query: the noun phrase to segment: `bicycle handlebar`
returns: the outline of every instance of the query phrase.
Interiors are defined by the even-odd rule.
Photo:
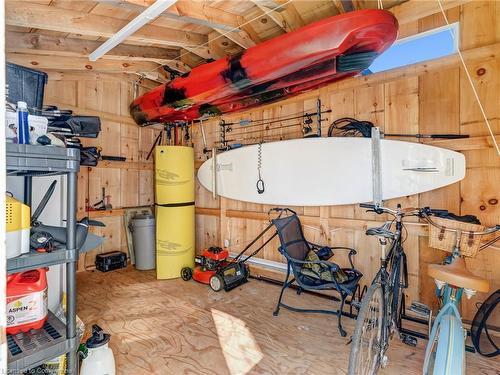
[[[358,205],[363,208],[375,209],[377,207],[373,204],[370,204],[362,203]]]
[[[365,208],[378,214],[388,213],[389,214],[396,216],[404,217],[405,216],[412,216],[419,215],[419,209],[415,209],[411,208],[403,209],[398,205],[397,209],[396,210],[390,209],[386,207],[379,206],[372,204],[362,203],[359,207]]]
[[[397,212],[384,207],[374,205],[374,204],[361,203],[359,206],[363,208],[366,208],[378,214],[387,213],[395,214]]]
[[[428,207],[417,209],[408,209],[404,210],[399,207],[395,210],[384,207],[366,203],[361,203],[360,207],[368,209],[378,214],[388,213],[393,215],[402,217],[407,216],[418,216],[426,220],[430,224],[441,230],[452,232],[457,232],[460,230],[444,227],[434,222],[430,217],[434,215],[439,216],[450,214],[448,210],[436,209],[432,209]],[[474,235],[483,235],[490,234],[495,232],[500,231],[500,224],[492,227],[487,228],[483,231],[477,232],[466,232]]]
[[[424,207],[426,208],[421,209],[424,214],[425,211],[425,213],[437,216],[444,215],[448,215],[449,213],[449,211],[448,210],[438,209],[432,209],[428,207]]]

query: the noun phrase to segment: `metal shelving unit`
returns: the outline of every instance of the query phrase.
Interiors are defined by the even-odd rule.
[[[78,260],[77,251],[75,250],[68,250],[62,246],[49,253],[42,253],[32,252],[13,258],[7,259],[7,270],[8,274],[22,272],[31,269],[44,267],[71,262]]]
[[[43,253],[31,252],[15,258],[7,259],[7,272],[12,273],[59,264],[66,264],[66,285],[67,289],[66,308],[66,325],[50,312],[47,322],[42,329],[14,335],[8,335],[8,369],[12,372],[21,372],[37,366],[63,354],[67,354],[67,374],[77,374],[77,359],[76,352],[78,345],[78,338],[76,334],[76,262],[78,258],[78,251],[76,247],[76,200],[77,178],[80,157],[79,150],[45,146],[10,144],[6,144],[7,174],[25,177],[25,203],[31,205],[32,179],[37,176],[67,174],[67,218],[66,247],[60,247],[49,253]]]
[[[66,325],[62,322],[53,314],[50,311],[48,318],[42,329],[37,330],[33,330],[27,333],[21,333],[14,335],[8,335],[7,339],[9,354],[9,370],[17,370],[33,368],[46,362],[51,359],[56,358],[62,355],[76,350],[78,346],[78,337],[68,340],[66,333]]]

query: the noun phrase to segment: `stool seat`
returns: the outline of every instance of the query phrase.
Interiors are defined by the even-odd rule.
[[[471,289],[480,292],[488,292],[489,288],[489,281],[473,274],[466,268],[464,258],[458,258],[453,263],[444,265],[432,264],[428,265],[428,274],[435,279],[442,281],[457,287]]]

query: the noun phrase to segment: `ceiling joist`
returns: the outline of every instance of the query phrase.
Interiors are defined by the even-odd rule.
[[[56,7],[24,2],[15,1],[7,3],[6,12],[6,25],[34,28],[99,37],[109,38],[129,22],[120,19],[76,11],[56,8]],[[197,46],[207,42],[208,38],[204,35],[175,29],[150,25],[146,25],[128,38],[127,40],[159,45],[184,47],[185,46]]]
[[[209,6],[206,3],[195,1],[178,0],[176,4],[163,14],[169,16],[173,15],[179,19],[188,22],[201,24],[209,27],[222,34],[235,43],[246,49],[257,44],[248,33],[239,27],[244,22],[243,18],[235,14],[230,13],[220,9]]]
[[[180,0],[163,15],[169,17],[191,23],[219,29],[229,31],[239,27],[238,16],[235,14],[216,8],[209,6],[205,2]]]
[[[87,58],[71,57],[59,57],[39,55],[7,53],[7,61],[20,65],[42,70],[58,70],[81,71],[85,71],[107,73],[127,73],[143,75],[149,79],[162,82],[166,81],[162,71],[161,66],[153,62],[139,61],[128,61],[108,60],[102,59],[91,63]]]
[[[284,18],[287,23],[292,29],[293,30],[295,30],[301,27],[306,26],[306,24],[300,15],[293,3],[294,2],[291,2],[287,4],[282,8],[277,9]]]
[[[404,24],[419,20],[420,19],[441,12],[439,5],[437,1],[421,1],[411,0],[387,9],[392,12],[398,20],[399,24]],[[442,0],[441,3],[444,10],[451,9],[472,1],[473,0]]]
[[[257,0],[253,0],[253,1],[258,8],[265,14],[277,25],[285,32],[289,32],[293,30],[291,26],[289,25],[285,19],[282,14],[277,11],[272,9],[265,6],[261,2]]]
[[[355,7],[352,1],[353,0],[333,0],[334,4],[339,12],[340,13],[344,13],[348,12],[356,10],[355,9]]]
[[[205,60],[209,60],[211,59],[216,60],[216,59],[224,57],[226,55],[222,54],[222,55],[215,50],[206,46],[202,46],[204,47],[184,47],[184,50],[188,52],[196,55],[200,57]],[[181,53],[181,56],[186,53],[184,52],[185,53]]]
[[[228,32],[223,31],[225,30],[217,29],[213,29],[216,31],[220,34],[224,35],[227,38],[241,47],[245,49],[247,49],[256,45],[256,43],[247,36],[244,36],[238,33]]]
[[[48,76],[48,80],[57,81],[87,81],[104,80],[122,82],[126,81],[131,82],[138,82],[142,86],[149,89],[153,89],[158,86],[158,82],[144,78],[139,78],[137,74],[125,73],[110,73],[88,72],[77,71],[45,70]]]
[[[21,53],[26,54],[71,57],[88,57],[89,53],[97,48],[101,44],[98,42],[71,38],[59,37],[37,33],[26,33],[6,31],[6,52],[11,53]],[[143,61],[148,61],[168,66],[180,72],[186,72],[190,70],[190,67],[178,60],[180,54],[178,50],[167,49],[144,46],[142,47],[133,45],[121,44],[102,57],[103,59],[112,60]]]
[[[178,0],[175,5],[171,6],[168,10],[162,13],[161,17],[173,19],[185,22],[209,27],[222,29],[228,31],[238,27],[238,15],[210,6],[205,2],[195,1]],[[137,10],[140,10],[153,4],[156,0],[98,0],[96,1]]]
[[[171,6],[176,3],[177,0],[164,0],[155,2],[134,18],[132,19],[112,36],[104,42],[95,50],[89,55],[89,61],[96,61],[112,49],[123,42],[142,28],[150,23],[157,18],[160,14]]]
[[[206,2],[194,1],[178,0],[175,5],[171,6],[167,11],[163,12],[160,18],[168,18],[193,24],[209,27],[221,33],[225,34],[230,32],[227,37],[244,48],[249,48],[259,41],[243,29],[240,29],[240,25],[244,23],[243,17],[208,5]],[[116,3],[116,6],[124,6],[133,9],[141,10],[155,2],[153,0],[111,0],[112,5]],[[108,3],[110,0],[97,0]]]

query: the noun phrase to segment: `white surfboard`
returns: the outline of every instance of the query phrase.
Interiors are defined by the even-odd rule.
[[[265,189],[262,195],[258,193],[256,185],[258,178],[258,145],[247,146],[218,154],[216,158],[216,193],[222,197],[261,204],[309,206],[353,204],[373,201],[372,156],[372,144],[370,138],[324,138],[305,138],[261,144],[262,163],[261,174]],[[381,177],[382,197],[388,199],[400,197],[432,190],[460,181],[465,175],[465,157],[460,153],[423,144],[382,139],[380,143]],[[206,189],[213,191],[213,160],[209,158],[199,169],[197,178]]]

